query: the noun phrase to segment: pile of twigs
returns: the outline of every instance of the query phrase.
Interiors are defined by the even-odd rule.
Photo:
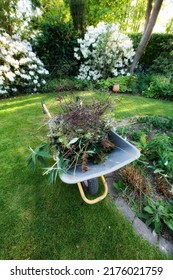
[[[108,153],[114,148],[114,144],[110,142],[109,137],[109,132],[112,126],[112,121],[104,116],[108,108],[109,110],[111,105],[109,100],[102,102],[94,101],[90,104],[83,104],[79,98],[78,102],[67,104],[66,102],[63,106],[64,112],[55,117],[51,120],[54,124],[53,133],[50,137],[54,140],[53,142],[57,152],[58,157],[60,158],[60,162],[67,169],[81,165],[82,172],[89,170],[87,163],[91,161],[92,162],[97,163],[106,159]],[[62,99],[59,101],[62,103]]]

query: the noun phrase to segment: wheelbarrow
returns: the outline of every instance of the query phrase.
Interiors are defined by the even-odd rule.
[[[111,142],[115,145],[115,148],[109,153],[107,158],[105,161],[98,164],[90,163],[86,163],[89,168],[86,172],[82,172],[80,164],[75,168],[70,168],[67,173],[60,174],[60,178],[64,183],[71,184],[77,184],[81,196],[84,201],[89,204],[94,204],[102,200],[106,197],[108,193],[108,189],[106,181],[104,175],[111,173],[134,161],[140,157],[140,153],[138,149],[130,143],[117,134],[114,130],[111,130],[109,134],[109,138]],[[55,124],[53,119],[43,100],[42,103],[43,112],[47,114],[49,118],[49,123],[50,132],[53,136],[53,131]],[[95,198],[88,199],[85,194],[87,192],[92,195],[96,196],[98,189],[98,179],[100,176],[103,186],[103,193]],[[56,157],[57,166],[58,168],[58,162],[60,158]]]

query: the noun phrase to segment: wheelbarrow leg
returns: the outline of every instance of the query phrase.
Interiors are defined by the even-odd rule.
[[[104,188],[104,193],[98,197],[94,199],[88,199],[85,195],[84,191],[83,190],[82,184],[80,183],[81,182],[77,183],[79,190],[80,193],[82,198],[86,203],[90,204],[94,204],[102,200],[106,197],[108,193],[108,189],[106,181],[104,177],[104,176],[99,177],[101,178]]]

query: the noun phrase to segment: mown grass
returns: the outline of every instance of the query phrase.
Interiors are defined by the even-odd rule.
[[[48,185],[47,178],[43,176],[41,168],[38,168],[34,174],[27,166],[27,157],[29,153],[28,146],[34,147],[40,143],[40,139],[43,135],[40,128],[45,122],[46,118],[42,113],[40,101],[43,97],[51,112],[58,111],[55,95],[53,94],[32,95],[10,99],[0,101],[0,175],[0,259],[51,259],[142,259],[161,259],[172,258],[163,254],[136,235],[133,229],[126,219],[119,212],[109,196],[103,201],[94,205],[88,205],[83,203],[77,188],[77,186],[64,184],[59,180],[55,186]],[[153,114],[165,116],[173,116],[172,103],[147,99],[140,97],[123,96],[118,95],[118,99],[116,105],[111,114],[118,120],[130,116],[137,115]],[[84,93],[68,94],[67,99],[71,96],[80,95],[88,101],[93,96],[99,99],[103,97],[97,93],[84,92]],[[111,98],[116,99],[115,95]]]

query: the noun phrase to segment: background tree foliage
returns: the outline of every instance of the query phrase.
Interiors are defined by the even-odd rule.
[[[145,14],[146,0],[139,0],[135,2],[131,0],[121,0],[123,1],[115,0],[104,0],[106,1],[98,0],[87,0],[86,3],[86,19],[87,25],[95,25],[99,22],[101,21],[110,22],[114,22],[119,24],[122,31],[130,31],[137,32],[144,21],[145,17]]]
[[[11,35],[12,34],[14,21],[18,20],[17,19],[15,16],[15,11],[16,5],[18,1],[19,0],[1,0],[0,3],[0,27],[4,29],[7,33]]]
[[[137,32],[145,30],[142,35],[140,35],[145,42],[142,41],[142,45],[143,49],[138,49],[138,55],[135,59],[135,63],[131,69],[132,74],[140,58],[143,53],[150,38],[154,24],[152,24],[152,28],[150,28],[152,19],[152,4],[160,2],[166,5],[167,1],[159,0],[92,0],[27,0],[30,1],[33,14],[28,21],[28,27],[23,29],[25,18],[24,14],[21,18],[17,16],[17,3],[21,0],[0,0],[0,27],[10,35],[14,34],[23,28],[22,35],[22,38],[28,39],[29,41],[34,30],[39,31],[38,34],[42,36],[37,36],[38,40],[38,44],[36,50],[46,64],[50,67],[55,64],[56,69],[62,68],[59,70],[65,69],[64,64],[68,70],[64,73],[70,73],[74,72],[75,64],[73,52],[77,37],[81,37],[85,32],[85,28],[90,25],[96,26],[100,21],[115,23],[119,25],[121,31],[129,33],[133,32]],[[173,23],[172,18],[167,25],[167,32],[171,33]],[[41,12],[39,15],[35,11],[38,6]],[[137,49],[138,45],[134,47]]]

